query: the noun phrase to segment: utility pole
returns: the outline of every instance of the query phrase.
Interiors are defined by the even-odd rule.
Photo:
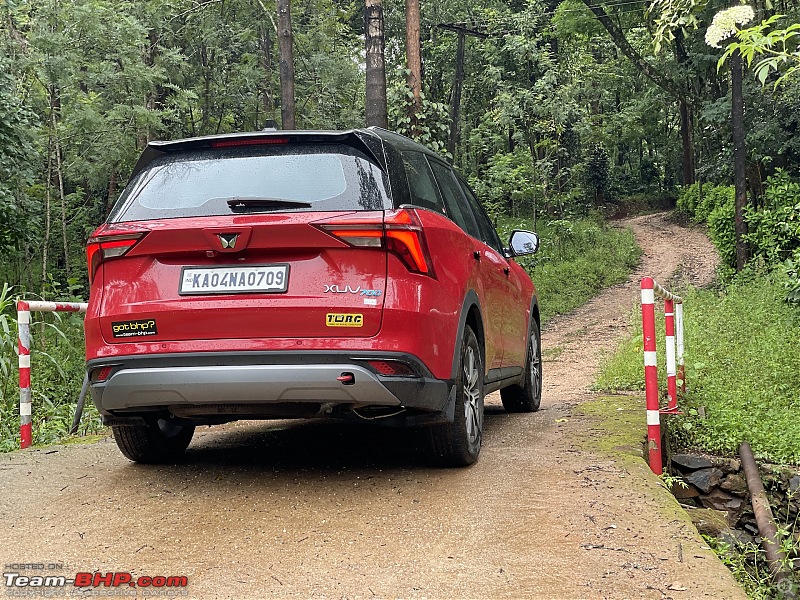
[[[282,129],[287,130],[296,130],[295,113],[295,76],[293,56],[293,37],[292,32],[290,0],[277,0],[279,49],[280,63],[281,105]]]
[[[451,96],[450,119],[450,129],[447,149],[455,163],[455,153],[458,141],[459,135],[460,106],[464,76],[464,58],[465,36],[469,35],[483,39],[488,38],[487,34],[475,30],[467,29],[464,23],[442,23],[437,26],[445,30],[452,31],[458,34],[457,42],[456,61],[452,93]]]
[[[409,109],[409,116],[411,120],[411,132],[413,137],[418,134],[418,115],[421,109],[421,65],[420,42],[420,11],[419,0],[406,0],[405,4],[406,14],[406,53],[408,74],[407,83],[413,94],[413,101]]]
[[[366,0],[364,18],[366,54],[366,125],[388,128],[384,50],[385,46],[384,37],[384,20],[381,0]]]

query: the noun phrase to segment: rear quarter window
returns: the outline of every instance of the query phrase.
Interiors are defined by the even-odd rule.
[[[439,195],[432,171],[424,155],[420,152],[404,151],[401,154],[405,168],[412,204],[424,208],[441,213],[445,213],[442,201]]]
[[[256,206],[247,209],[248,213],[257,212],[371,210],[391,209],[383,172],[362,153],[345,145],[335,144],[295,144],[276,146],[258,146],[206,149],[168,153],[156,159],[130,181],[109,216],[108,222],[117,222],[199,216],[230,215],[232,210],[227,201],[238,198],[248,199],[263,198],[300,202],[308,205],[299,207],[284,206],[267,209]]]

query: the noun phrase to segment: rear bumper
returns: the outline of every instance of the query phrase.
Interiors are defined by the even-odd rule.
[[[404,353],[368,352],[351,353],[331,352],[228,352],[134,356],[94,360],[87,363],[92,398],[99,411],[106,417],[160,410],[167,410],[176,415],[241,417],[314,415],[315,411],[372,407],[389,407],[413,409],[425,412],[440,412],[446,408],[451,382],[434,378],[423,364],[413,356]],[[383,377],[369,365],[369,360],[400,360],[412,368],[415,376]],[[111,369],[105,380],[98,381],[99,372],[104,366]],[[345,374],[352,374],[352,383],[343,383],[337,379]]]

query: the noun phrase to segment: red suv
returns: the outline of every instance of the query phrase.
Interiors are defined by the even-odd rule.
[[[537,251],[536,233],[515,230],[506,249],[472,191],[450,166],[430,150],[402,136],[376,128],[340,132],[268,131],[150,143],[137,163],[129,183],[105,222],[92,234],[87,246],[91,291],[85,327],[91,395],[124,456],[141,463],[173,462],[182,456],[198,424],[217,424],[235,420],[329,416],[429,429],[432,453],[443,465],[467,465],[477,460],[482,440],[484,394],[499,389],[508,411],[537,411],[541,395],[540,318],[535,286],[513,257]]]

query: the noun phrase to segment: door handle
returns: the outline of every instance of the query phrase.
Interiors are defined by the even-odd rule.
[[[480,251],[477,251],[477,250],[473,252],[473,258],[476,260],[480,261],[481,257],[481,255]]]
[[[510,268],[508,267],[504,267],[503,270],[506,276],[508,276],[510,273]]]

